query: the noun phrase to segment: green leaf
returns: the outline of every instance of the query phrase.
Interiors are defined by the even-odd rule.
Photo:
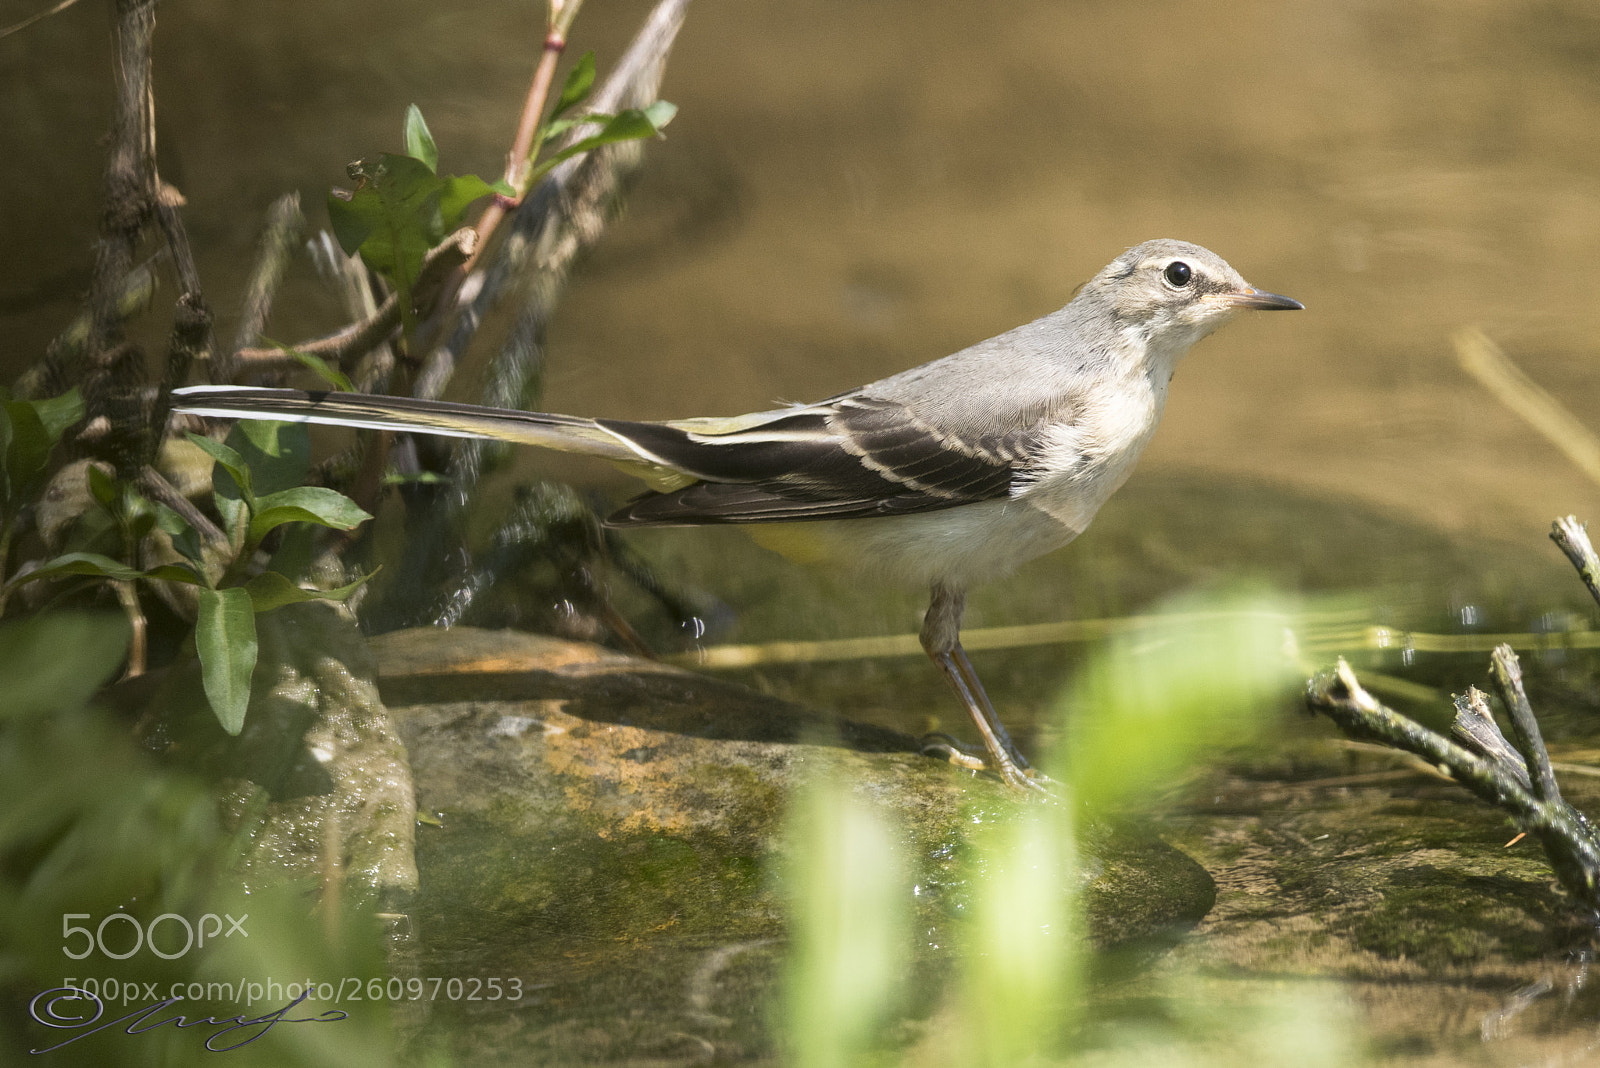
[[[407,155],[425,163],[430,171],[437,172],[438,156],[437,147],[418,106],[413,103],[408,108],[405,121],[405,141]]]
[[[238,735],[242,729],[250,697],[250,683],[258,652],[252,597],[241,587],[220,590],[202,589],[198,591],[198,613],[195,632],[196,649],[200,659],[203,687],[209,702],[223,729],[230,735]]]
[[[163,504],[157,503],[155,507],[156,526],[168,535],[175,550],[198,566],[204,563],[203,549],[199,534],[181,515]]]
[[[114,505],[121,493],[116,479],[92,463],[87,469],[87,481],[91,495],[97,502],[109,511],[114,510]]]
[[[333,490],[322,487],[296,487],[260,498],[249,532],[249,543],[256,544],[273,528],[288,522],[310,522],[340,530],[349,530],[373,517],[349,498]]]
[[[449,484],[450,480],[437,472],[427,471],[421,471],[410,473],[404,473],[394,470],[390,470],[384,474],[380,483],[386,486],[397,485],[432,484]]]
[[[346,392],[355,392],[355,387],[349,377],[336,367],[317,356],[285,346],[276,346],[338,390]]]
[[[475,174],[451,176],[445,180],[439,203],[439,211],[446,230],[454,230],[459,224],[468,207],[474,202],[497,191],[494,187]]]
[[[347,392],[354,392],[355,388],[348,376],[339,369],[316,355],[301,351],[293,347],[263,336],[261,340],[266,344],[286,354],[339,390]]]
[[[223,521],[223,526],[232,547],[236,550],[242,547],[250,512],[249,508],[243,500],[233,497],[218,495],[214,497],[214,503]]]
[[[247,419],[236,422],[225,443],[234,450],[250,473],[252,489],[258,497],[296,486],[303,482],[310,466],[310,446],[309,431],[306,423],[266,420]]]
[[[146,571],[134,568],[101,554],[88,552],[72,552],[51,559],[33,569],[17,574],[6,586],[13,588],[41,579],[74,575],[97,577],[120,581],[131,581],[139,579],[155,579],[199,585],[202,581],[192,569],[176,564],[161,565]]]
[[[580,57],[566,77],[559,97],[550,115],[552,121],[588,96],[596,77],[595,54],[591,51]],[[545,137],[555,136],[546,132]]]
[[[0,448],[3,452],[5,483],[8,498],[25,496],[45,467],[54,442],[33,405],[19,401],[10,401],[3,404],[5,419],[9,426],[8,440],[0,443]]]
[[[377,224],[377,214],[368,210],[366,204],[356,204],[356,194],[336,188],[330,190],[326,203],[331,229],[342,250],[349,256],[355,256]]]
[[[4,700],[0,700],[0,719],[39,715],[80,707],[113,676],[124,659],[131,633],[125,617],[119,614],[57,611],[0,626],[0,677],[5,680]]]
[[[352,170],[364,180],[348,201],[330,196],[328,208],[336,235],[347,254],[359,253],[367,266],[385,276],[395,286],[407,335],[415,328],[415,315],[411,295],[426,252],[444,238],[445,229],[439,206],[445,183],[422,160],[384,153],[375,164],[355,164]]]
[[[573,127],[610,118],[610,116],[597,113],[593,113],[589,115],[573,118],[552,120],[544,125],[540,132],[542,140],[546,142],[554,140],[564,134]]]
[[[58,397],[27,402],[32,406],[44,425],[52,443],[57,442],[66,430],[84,417],[84,403],[76,387],[75,387]]]
[[[658,133],[673,120],[678,110],[677,106],[667,101],[657,100],[646,106],[642,111],[652,127]]]
[[[250,595],[254,611],[259,614],[290,604],[314,600],[344,601],[369,580],[376,571],[344,586],[329,590],[309,590],[301,588],[280,572],[268,570],[254,577],[242,587]]]
[[[254,508],[254,495],[251,473],[244,460],[237,451],[227,445],[193,433],[189,433],[185,436],[195,445],[211,456],[216,463],[232,480],[232,486],[214,478],[214,493],[219,497],[241,498]]]
[[[676,106],[664,101],[657,101],[644,109],[628,109],[608,118],[598,133],[582,139],[541,162],[529,176],[529,187],[561,162],[576,155],[610,144],[656,136],[676,113]]]

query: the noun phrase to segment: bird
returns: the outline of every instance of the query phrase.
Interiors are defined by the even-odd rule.
[[[1131,246],[1090,279],[1058,311],[939,359],[821,401],[741,415],[651,422],[582,417],[389,396],[200,384],[172,391],[173,410],[211,417],[285,420],[514,442],[600,457],[642,477],[649,488],[604,520],[619,528],[725,524],[747,525],[753,535],[800,532],[804,537],[776,539],[807,560],[919,584],[930,591],[920,642],[977,727],[994,773],[1014,788],[1043,789],[1049,782],[1013,743],[960,642],[966,591],[1074,540],[1130,474],[1161,420],[1175,367],[1190,348],[1242,310],[1300,310],[1300,301],[1255,288],[1218,255],[1194,243],[1162,238]]]

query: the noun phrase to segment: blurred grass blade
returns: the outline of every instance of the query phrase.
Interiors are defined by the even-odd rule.
[[[879,815],[852,797],[848,785],[829,776],[818,776],[803,790],[790,823],[791,860],[786,871],[791,923],[791,944],[785,993],[790,1062],[798,1068],[844,1068],[858,1064],[877,1043],[877,1032],[900,999],[910,908],[909,893],[897,839]]]
[[[1453,339],[1460,365],[1498,399],[1560,450],[1593,481],[1600,483],[1600,440],[1560,402],[1531,379],[1491,340],[1480,329],[1468,328],[1456,333]]]
[[[1076,921],[1075,891],[1078,886],[1070,805],[1064,802],[1028,803],[977,837],[983,871],[976,881],[972,938],[965,961],[959,1064],[999,1067],[1041,1061],[1058,1052],[1079,1014],[1083,940]]]
[[[1114,808],[1138,797],[1150,784],[1171,780],[1204,749],[1242,744],[1252,738],[1273,701],[1292,690],[1298,679],[1285,646],[1292,613],[1264,601],[1235,599],[1229,603],[1207,605],[1224,611],[1197,612],[1192,601],[1137,632],[1118,634],[1085,668],[1062,705],[1069,750],[1065,777],[1091,810]]]

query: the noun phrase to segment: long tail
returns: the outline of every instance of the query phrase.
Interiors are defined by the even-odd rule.
[[[620,436],[588,418],[398,397],[332,392],[226,386],[191,386],[172,391],[173,410],[214,417],[281,420],[506,441],[583,454],[631,464],[658,462]]]

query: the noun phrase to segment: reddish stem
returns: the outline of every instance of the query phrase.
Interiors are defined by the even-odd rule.
[[[529,87],[513,144],[508,154],[504,180],[516,192],[513,197],[496,196],[487,206],[476,224],[478,242],[474,255],[460,270],[458,277],[463,277],[475,267],[492,233],[508,212],[518,206],[526,191],[521,188],[530,166],[530,157],[557,64],[567,42],[560,30],[552,29],[545,39],[543,52]]]

